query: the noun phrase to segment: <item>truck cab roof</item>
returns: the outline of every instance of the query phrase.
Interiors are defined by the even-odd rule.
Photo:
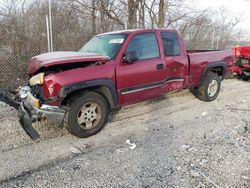
[[[110,34],[123,34],[138,33],[149,32],[164,31],[168,31],[177,32],[176,30],[172,29],[160,28],[156,28],[158,29],[136,29],[122,30],[110,32],[108,32],[96,35],[98,36]]]

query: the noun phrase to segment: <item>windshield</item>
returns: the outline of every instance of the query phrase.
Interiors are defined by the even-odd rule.
[[[95,53],[107,56],[113,59],[115,58],[123,43],[127,35],[128,34],[109,34],[105,35],[102,35],[93,37],[90,41],[83,46],[80,51],[81,52]]]

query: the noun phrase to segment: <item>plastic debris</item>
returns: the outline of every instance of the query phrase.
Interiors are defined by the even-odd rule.
[[[201,115],[204,117],[208,116],[207,115],[207,112],[204,111]]]
[[[136,144],[135,143],[131,143],[131,141],[130,140],[126,140],[126,144],[128,144],[131,150],[134,150],[136,148]]]
[[[72,153],[77,154],[81,154],[83,152],[81,150],[75,147],[70,147],[69,149]]]
[[[121,149],[117,149],[116,152],[118,153],[122,153],[128,151],[128,148],[119,148]]]
[[[187,150],[192,146],[185,144],[181,147],[185,150]]]

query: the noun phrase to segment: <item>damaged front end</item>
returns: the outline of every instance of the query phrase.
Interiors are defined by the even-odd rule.
[[[61,89],[65,86],[70,85],[70,83],[77,83],[91,79],[87,73],[91,71],[96,71],[95,67],[103,65],[110,60],[109,57],[91,53],[73,52],[54,52],[50,53],[42,54],[29,59],[28,65],[29,83],[25,86],[20,88],[17,95],[19,97],[5,97],[5,102],[18,109],[19,121],[22,127],[32,140],[35,140],[39,138],[39,134],[32,125],[34,122],[38,121],[47,120],[51,122],[55,122],[60,124],[63,123],[66,112],[68,108],[62,103],[66,96],[60,94]],[[17,102],[14,101],[13,98],[17,98]],[[1,99],[1,91],[0,93],[0,101]],[[11,93],[10,96],[14,96]]]
[[[39,136],[38,132],[33,128],[32,124],[33,122],[42,120],[46,119],[49,121],[51,121],[59,123],[63,123],[64,118],[65,114],[66,111],[56,106],[47,105],[43,104],[40,107],[40,100],[35,97],[32,93],[30,87],[26,86],[20,89],[19,95],[22,100],[20,103],[20,106],[18,111],[19,121],[22,127],[32,140],[36,140],[40,137]]]

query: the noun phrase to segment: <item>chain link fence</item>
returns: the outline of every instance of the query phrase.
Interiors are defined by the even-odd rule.
[[[0,66],[1,64],[0,73],[0,87],[16,87],[27,82],[28,78],[28,74],[27,69],[28,65],[27,63],[30,58],[34,56],[39,54],[48,52],[48,47],[46,33],[43,31],[38,31],[41,32],[36,34],[32,34],[27,30],[22,33],[8,32],[0,35],[6,40],[5,44],[2,43],[0,49]],[[86,40],[83,39],[79,40],[80,42],[76,41],[74,46],[73,42],[68,42],[68,43],[57,37],[54,37],[54,50],[56,51],[69,50],[73,51],[78,50],[81,46]],[[64,37],[68,37],[66,34]],[[22,25],[21,27],[26,27]]]
[[[27,72],[27,60],[33,56],[41,52],[41,53],[46,52],[46,37],[38,34],[36,35],[29,30],[29,26],[27,22],[23,22],[19,19],[14,21],[13,18],[10,18],[1,23],[7,25],[1,29],[1,34],[0,57],[0,63],[1,67],[0,72],[0,85],[3,87],[15,87],[22,84],[27,81],[28,77]]]
[[[48,52],[46,17],[49,13],[49,9],[48,0],[33,0],[29,2],[22,0],[18,1],[10,0],[5,4],[0,4],[0,83],[0,87],[4,88],[9,87],[15,88],[27,82],[28,81],[27,68],[27,61],[32,57],[36,55]],[[52,14],[51,19],[52,27],[53,49],[55,51],[77,51],[95,34],[109,31],[123,29],[123,26],[115,21],[104,15],[100,15],[97,17],[93,16],[93,9],[85,6],[80,6],[76,7],[73,1],[67,1],[51,0],[51,10]],[[86,3],[81,5],[88,5],[89,1],[82,1]]]
[[[27,62],[32,57],[39,54],[48,52],[46,17],[48,14],[48,4],[46,1],[42,2],[38,1],[34,4],[30,4],[29,7],[23,8],[20,4],[16,4],[14,0],[12,4],[6,5],[6,11],[0,7],[0,88],[15,88],[27,82],[28,81],[27,66],[28,68]],[[53,2],[52,11],[52,25],[53,47],[54,51],[78,51],[83,45],[87,41],[92,37],[93,33],[89,27],[91,21],[88,18],[78,14],[78,12],[73,11],[61,3],[59,4]]]
[[[30,58],[34,56],[39,54],[48,52],[47,36],[46,31],[45,24],[44,20],[41,30],[35,31],[30,30],[29,23],[21,24],[16,25],[15,28],[5,31],[1,32],[0,59],[0,66],[1,64],[0,73],[0,87],[16,87],[23,84],[28,81],[27,67],[27,63]],[[54,43],[53,41],[55,51],[68,50],[74,51],[75,50],[79,50],[81,46],[89,37],[83,38],[77,40],[76,34],[71,37],[72,33],[67,34],[60,34],[58,35],[54,34]],[[59,29],[54,25],[53,27],[55,31]],[[76,37],[76,39],[72,39],[72,37]],[[71,38],[71,41],[67,41]]]

